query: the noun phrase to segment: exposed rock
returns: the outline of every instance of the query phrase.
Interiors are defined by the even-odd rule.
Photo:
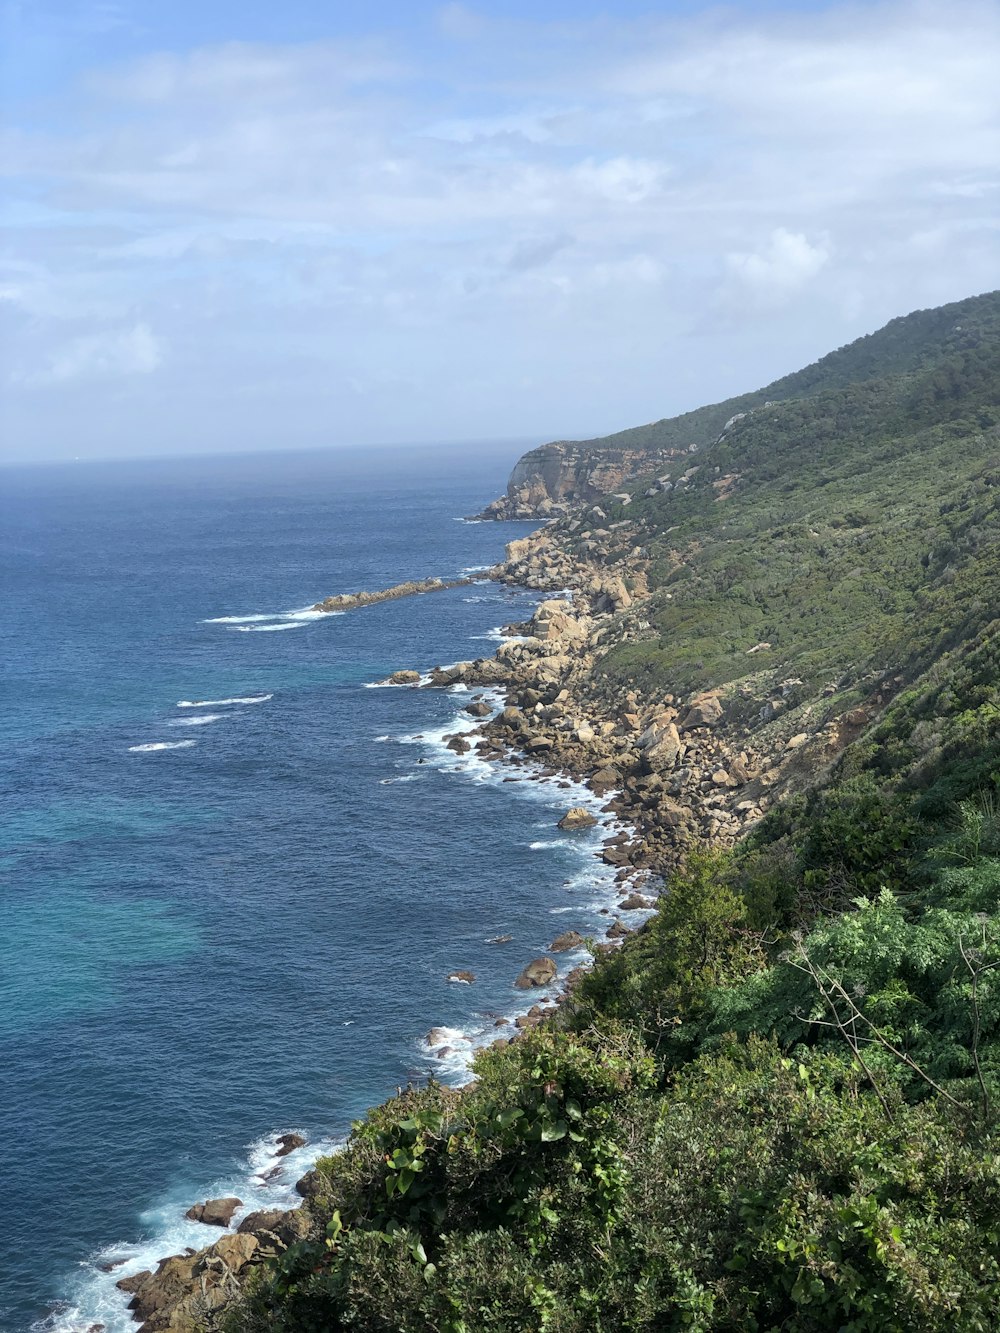
[[[787,742],[785,746],[786,751],[790,751],[798,749],[805,745],[808,740],[808,734],[803,732],[791,737]]]
[[[556,963],[551,959],[543,956],[534,960],[525,967],[514,983],[515,987],[519,989],[529,989],[548,985],[555,977],[558,971]]]
[[[637,893],[631,893],[619,902],[619,908],[626,911],[641,910],[647,910],[651,908],[655,905],[653,901]]]
[[[223,1198],[208,1200],[204,1203],[194,1205],[184,1214],[189,1220],[201,1222],[209,1226],[228,1227],[234,1214],[242,1205],[242,1200],[232,1196]]]
[[[476,700],[465,706],[465,712],[475,717],[485,717],[490,715],[492,710],[488,704],[481,700]]]
[[[305,1137],[296,1133],[286,1133],[278,1136],[277,1140],[279,1147],[275,1155],[278,1157],[283,1157],[289,1154],[296,1149],[305,1145],[306,1141]]]
[[[720,720],[723,714],[723,708],[716,694],[709,694],[698,698],[692,701],[681,723],[681,730],[688,730],[699,727],[712,727]]]
[[[592,827],[597,823],[596,817],[583,807],[572,807],[558,822],[557,827],[564,830],[571,830]]]
[[[461,736],[452,736],[445,742],[446,748],[457,754],[461,755],[469,752],[472,747],[468,740]]]
[[[584,938],[576,930],[570,930],[559,935],[549,946],[551,952],[563,952],[579,948],[584,944]]]
[[[312,609],[321,612],[330,612],[351,610],[390,600],[467,585],[473,582],[470,577],[453,580],[444,580],[437,578],[405,582],[386,589],[330,596],[315,604]]]
[[[466,970],[456,970],[449,974],[447,980],[454,983],[471,984],[475,982],[476,978],[473,972]]]
[[[409,669],[402,669],[393,672],[388,678],[389,683],[396,685],[406,685],[419,683],[420,679],[420,673],[415,670]]]
[[[264,1233],[273,1232],[282,1224],[288,1215],[285,1210],[269,1209],[263,1209],[249,1214],[242,1220],[237,1229],[237,1234],[248,1234],[259,1235]]]

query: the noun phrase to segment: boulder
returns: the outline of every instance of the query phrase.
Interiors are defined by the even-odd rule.
[[[454,983],[469,984],[474,983],[476,979],[474,973],[468,970],[456,970],[449,974],[447,980]]]
[[[306,1141],[305,1137],[296,1133],[286,1133],[278,1136],[277,1140],[279,1147],[276,1153],[276,1157],[282,1157],[287,1155],[296,1149],[305,1145]]]
[[[618,786],[621,781],[621,776],[617,770],[606,765],[593,774],[590,780],[590,786],[599,794],[603,794],[608,790]]]
[[[225,1228],[229,1226],[234,1214],[242,1205],[242,1200],[232,1196],[208,1200],[204,1203],[193,1205],[185,1214],[186,1218],[206,1224]]]
[[[685,749],[676,725],[672,720],[662,723],[654,723],[641,734],[636,743],[649,767],[655,769],[672,768]]]
[[[551,952],[562,952],[580,948],[584,942],[584,938],[576,930],[570,930],[559,935],[549,946]]]
[[[255,1235],[247,1233],[232,1233],[223,1237],[211,1247],[210,1257],[205,1259],[206,1265],[211,1265],[213,1258],[221,1260],[232,1273],[238,1273],[250,1260],[258,1247],[258,1241]]]
[[[242,1220],[237,1229],[237,1234],[246,1235],[258,1235],[275,1232],[285,1219],[287,1215],[284,1210],[272,1209],[255,1210]]]
[[[452,736],[446,742],[446,748],[460,755],[467,753],[472,749],[471,745],[463,736]]]
[[[546,986],[556,977],[558,969],[556,963],[548,957],[543,956],[534,960],[525,967],[514,983],[515,987],[519,989],[528,989]]]
[[[572,807],[558,822],[557,827],[564,830],[571,830],[592,827],[597,823],[596,817],[583,807]]]
[[[699,727],[710,727],[715,725],[723,715],[723,708],[717,696],[713,695],[708,695],[692,701],[681,723],[681,730],[687,730]]]
[[[800,748],[806,744],[808,737],[808,733],[799,733],[788,740],[785,746],[785,751],[792,751]]]
[[[619,902],[619,908],[626,911],[641,910],[648,910],[654,906],[653,901],[640,894],[633,892]]]
[[[490,715],[492,710],[488,704],[481,700],[476,700],[465,706],[465,712],[475,717],[486,717]]]
[[[389,683],[396,685],[406,685],[419,683],[420,677],[420,673],[415,670],[409,669],[402,669],[394,672],[388,677]]]

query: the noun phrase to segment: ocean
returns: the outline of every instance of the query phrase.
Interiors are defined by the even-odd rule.
[[[464,710],[474,691],[378,687],[389,672],[493,654],[503,624],[527,618],[538,595],[484,582],[328,617],[308,610],[322,596],[435,575],[448,578],[482,570],[532,525],[461,522],[500,492],[517,450],[355,450],[7,469],[0,473],[3,685],[0,768],[5,816],[0,827],[0,1132],[6,1149],[0,1196],[0,1327],[7,1333],[83,1333],[96,1323],[115,1333],[135,1328],[114,1281],[222,1233],[183,1218],[194,1201],[234,1193],[250,1208],[291,1206],[295,1179],[348,1132],[352,1121],[411,1079],[466,1080],[470,1052],[496,1035],[495,1022],[540,998],[513,990],[513,978],[563,930],[603,934],[613,874],[594,856],[610,826],[563,834],[554,825],[571,804],[600,805],[579,787],[448,751],[442,737],[475,722]],[[452,1054],[440,1060],[423,1039],[431,1026],[447,1027]],[[301,1132],[308,1145],[277,1159],[275,1135]],[[448,982],[452,969],[471,969],[474,985]],[[582,958],[560,954],[562,976]]]

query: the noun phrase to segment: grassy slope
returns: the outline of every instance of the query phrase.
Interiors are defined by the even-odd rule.
[[[1000,299],[992,297],[912,317],[792,378],[815,395],[753,416],[720,445],[710,464],[742,478],[724,501],[700,472],[686,493],[637,500],[626,512],[647,519],[657,639],[621,647],[604,660],[605,678],[682,685],[739,679],[748,642],[771,638],[777,665],[814,683],[891,662],[905,679],[880,720],[847,750],[825,785],[780,806],[734,854],[696,853],[672,882],[652,923],[592,971],[560,1024],[480,1057],[478,1086],[461,1097],[434,1086],[386,1104],[358,1125],[348,1151],[325,1164],[314,1240],[288,1254],[229,1316],[231,1330],[550,1330],[566,1333],[621,1330],[984,1331],[1000,1326],[1000,619],[996,347]],[[973,348],[946,345],[970,313],[978,320]]]

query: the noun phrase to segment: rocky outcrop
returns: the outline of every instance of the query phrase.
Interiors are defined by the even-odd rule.
[[[546,986],[556,977],[558,969],[554,960],[543,956],[534,960],[525,967],[514,983],[515,987],[519,989],[530,989]]]
[[[330,613],[353,610],[383,602],[431,592],[469,585],[475,580],[469,577],[451,580],[432,578],[416,581],[407,581],[386,589],[345,594],[332,595],[313,605],[313,611]]]
[[[530,451],[519,460],[510,475],[505,495],[493,502],[476,519],[551,519],[567,513],[576,506],[613,495],[626,484],[646,476],[653,477],[679,458],[687,457],[688,449],[664,447],[644,448],[559,442],[554,442]],[[670,483],[668,478],[656,479],[661,487]]]
[[[242,1205],[242,1200],[235,1197],[226,1197],[207,1201],[192,1206],[185,1215],[189,1220],[196,1221],[212,1226],[228,1227],[234,1214]]]
[[[564,830],[572,830],[593,827],[597,822],[596,817],[583,807],[572,807],[567,812],[558,822],[557,826]]]

